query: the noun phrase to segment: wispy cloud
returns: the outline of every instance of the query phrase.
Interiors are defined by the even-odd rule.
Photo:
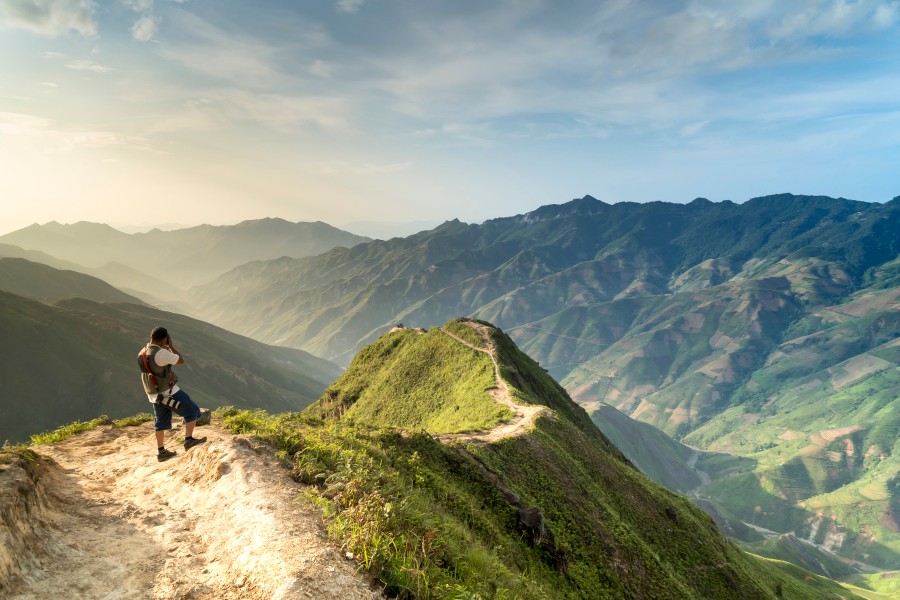
[[[103,149],[113,147],[120,147],[158,153],[149,140],[143,137],[102,130],[75,130],[59,128],[52,120],[43,117],[21,113],[0,112],[0,134],[30,138],[42,143],[44,151],[48,153],[66,153],[81,149]]]
[[[19,28],[50,37],[65,35],[71,30],[86,36],[94,36],[97,32],[97,23],[93,17],[94,5],[93,0],[3,0],[0,4],[0,26]]]
[[[225,30],[185,10],[173,11],[174,18],[167,19],[167,23],[178,29],[178,36],[162,46],[159,51],[164,58],[178,62],[196,72],[216,80],[227,82],[244,89],[257,88],[269,88],[290,82],[294,77],[283,68],[289,59],[285,45],[248,35],[237,28],[233,30]],[[321,26],[298,24],[292,31],[289,47],[295,49],[319,48],[328,43],[328,35]]]
[[[68,69],[88,71],[98,73],[108,73],[114,70],[110,67],[105,66],[86,59],[81,59],[70,62],[66,65]]]
[[[130,30],[134,39],[143,42],[151,41],[158,31],[159,18],[152,15],[143,15],[136,21]]]
[[[363,164],[355,164],[343,161],[335,161],[319,162],[308,165],[305,170],[311,174],[326,175],[381,175],[397,173],[407,171],[414,167],[414,161],[406,161],[398,163],[376,164],[365,163]]]
[[[282,131],[311,126],[327,130],[347,130],[351,129],[349,103],[340,97],[294,96],[278,94],[256,93],[232,89],[224,89],[210,93],[213,103],[230,120],[249,120],[263,125],[270,129]]]
[[[337,10],[341,12],[348,13],[355,13],[359,11],[363,4],[364,4],[365,0],[338,0],[337,5]]]

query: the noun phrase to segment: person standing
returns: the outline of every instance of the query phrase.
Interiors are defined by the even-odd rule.
[[[154,405],[155,422],[154,427],[158,451],[157,460],[161,462],[173,457],[178,453],[165,448],[164,439],[165,431],[172,429],[172,412],[182,417],[185,424],[185,439],[183,444],[185,451],[206,441],[206,437],[196,438],[192,435],[197,421],[201,415],[199,407],[190,398],[186,392],[177,386],[178,379],[172,369],[174,365],[184,364],[184,357],[174,346],[170,335],[165,327],[155,327],[150,333],[150,341],[138,354],[138,363],[141,370],[141,380],[149,401]]]

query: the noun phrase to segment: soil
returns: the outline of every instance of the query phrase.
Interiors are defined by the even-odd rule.
[[[228,434],[213,426],[196,429],[209,441],[186,452],[178,444],[168,443],[179,455],[163,463],[158,462],[152,428],[148,424],[132,427],[103,426],[51,446],[33,447],[44,459],[35,466],[37,483],[9,465],[0,470],[0,485],[17,492],[0,503],[0,537],[15,541],[0,550],[0,596],[16,599],[74,598],[135,599],[250,599],[293,598],[366,600],[384,597],[326,535],[319,512],[309,503],[297,500],[303,486],[293,481],[287,468],[273,457],[271,450],[245,437]]]

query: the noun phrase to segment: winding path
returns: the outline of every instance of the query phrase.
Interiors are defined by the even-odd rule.
[[[493,364],[496,386],[487,390],[495,401],[513,410],[514,416],[510,419],[489,430],[471,432],[455,434],[442,434],[434,437],[445,443],[460,441],[470,442],[483,444],[496,442],[506,438],[521,435],[531,428],[539,415],[551,416],[553,414],[548,408],[538,405],[522,405],[514,402],[506,382],[502,379],[496,357],[496,350],[485,327],[473,322],[463,322],[480,334],[487,348],[476,346],[443,328],[440,331],[460,343],[474,350],[488,354]]]

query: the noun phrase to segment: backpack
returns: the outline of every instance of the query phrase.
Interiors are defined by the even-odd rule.
[[[162,348],[153,344],[147,344],[139,353],[137,359],[141,374],[141,380],[145,391],[148,395],[157,394],[157,402],[162,401],[165,386],[167,383],[170,396],[174,386],[178,379],[173,370],[171,364],[164,367],[159,366],[154,359],[155,355]]]

